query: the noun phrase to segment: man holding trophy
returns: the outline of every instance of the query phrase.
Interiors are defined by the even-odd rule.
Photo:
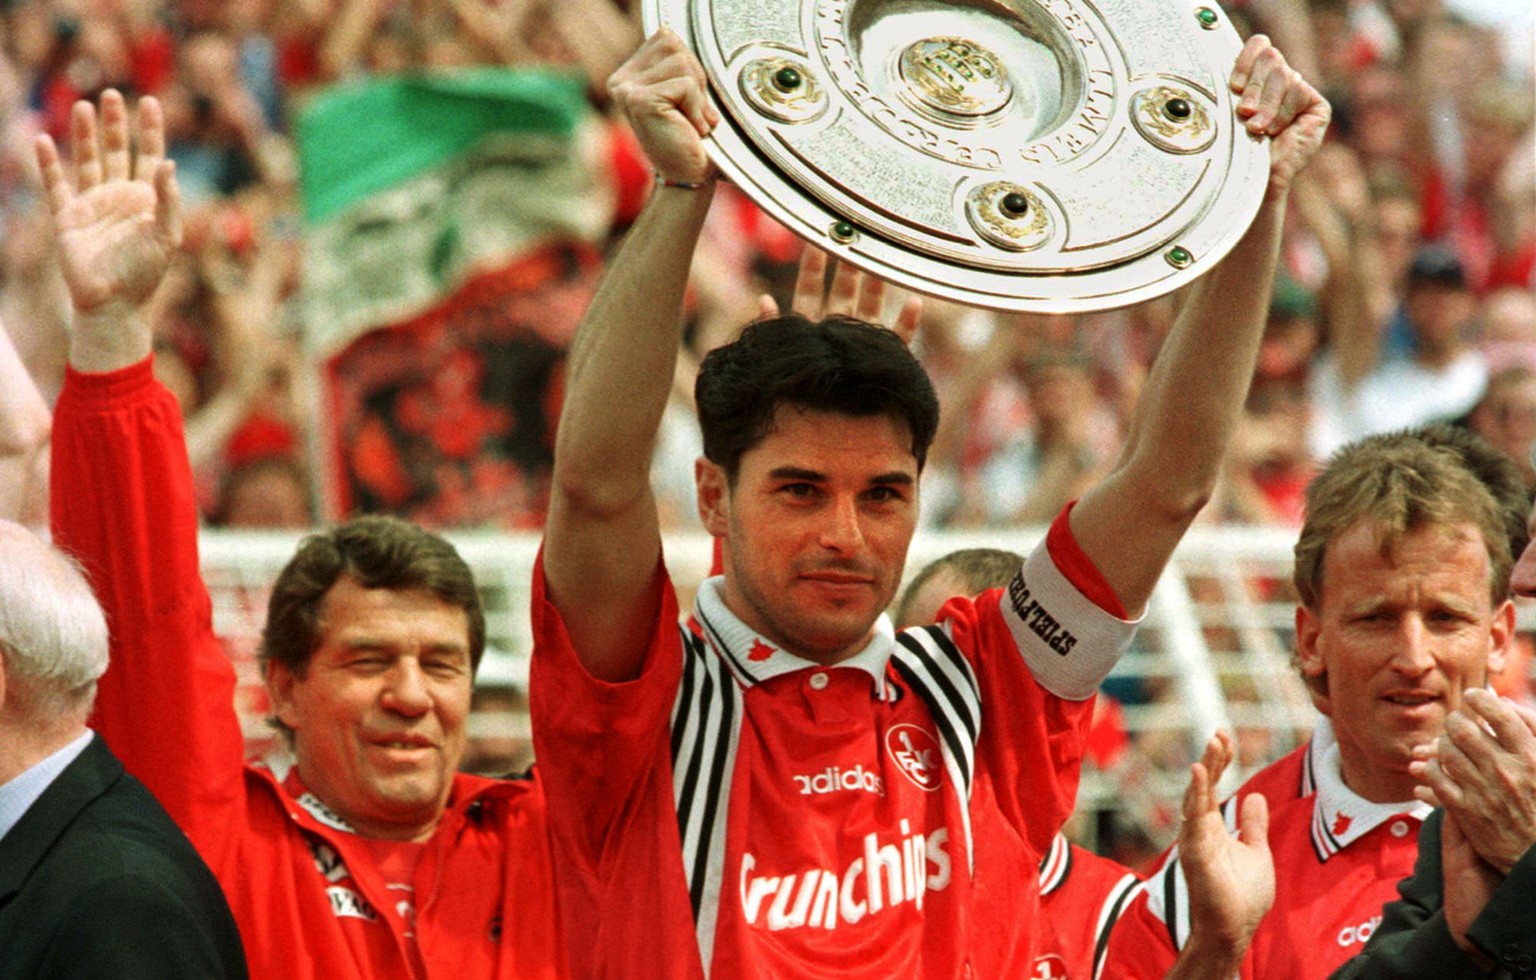
[[[1256,220],[1226,256],[1198,280],[1149,377],[1120,460],[1103,480],[1062,512],[1008,587],[949,604],[939,625],[895,633],[883,613],[896,592],[918,512],[918,484],[939,408],[925,373],[895,332],[879,327],[882,283],[839,272],[824,308],[761,319],[703,361],[696,390],[705,450],[695,469],[701,519],[722,546],[724,575],[704,583],[685,626],[664,563],[648,464],[681,339],[683,292],[717,172],[703,141],[720,122],[701,63],[672,31],[657,31],[609,83],[649,157],[659,185],[609,271],[572,347],[545,541],[535,573],[532,702],[535,744],[547,791],[560,909],[576,976],[1025,976],[1039,896],[1035,868],[1073,806],[1094,691],[1126,646],[1171,552],[1211,492],[1229,433],[1242,405],[1264,325],[1289,186],[1322,141],[1330,107],[1261,35],[1246,43],[1229,77],[1238,128],[1270,142],[1269,174]],[[1262,803],[1245,811],[1240,840],[1222,832],[1209,787],[1225,758],[1209,750],[1186,806],[1185,852],[1208,873],[1181,976],[1228,975],[1267,902],[1246,876],[1267,863]]]

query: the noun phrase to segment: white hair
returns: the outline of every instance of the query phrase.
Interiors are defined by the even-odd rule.
[[[4,657],[8,686],[14,686],[23,707],[52,715],[75,710],[88,711],[94,700],[96,682],[108,668],[108,624],[83,572],[72,559],[17,524],[0,519],[0,652]]]

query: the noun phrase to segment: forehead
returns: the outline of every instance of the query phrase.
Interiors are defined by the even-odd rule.
[[[465,610],[424,589],[403,590],[365,587],[344,574],[325,595],[321,603],[319,619],[320,642],[322,647],[332,643],[369,639],[385,641],[407,639],[442,645],[452,644],[467,647],[469,635],[469,617]]]
[[[856,416],[780,404],[776,409],[765,437],[742,455],[742,469],[767,471],[784,466],[812,469],[831,475],[850,475],[867,471],[869,475],[899,472],[915,473],[917,464],[912,448],[911,430],[905,420],[890,415]]]
[[[1326,605],[1331,599],[1354,602],[1376,595],[1385,596],[1407,588],[1488,601],[1492,570],[1483,538],[1474,524],[1431,524],[1404,532],[1390,549],[1383,553],[1383,528],[1373,521],[1362,520],[1336,535],[1329,544],[1324,557],[1320,600]]]

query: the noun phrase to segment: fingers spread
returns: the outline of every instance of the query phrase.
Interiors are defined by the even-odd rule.
[[[860,285],[854,315],[863,320],[873,323],[881,322],[884,314],[886,286],[885,282],[877,276],[864,275],[860,277]]]
[[[73,194],[65,175],[57,148],[51,138],[45,134],[41,134],[34,140],[34,147],[44,190],[52,212],[55,216],[66,207]]]
[[[834,273],[833,280],[829,291],[825,314],[853,315],[860,287],[860,274],[858,268],[843,260],[838,265]]]
[[[178,246],[182,239],[181,203],[178,184],[175,178],[175,162],[170,160],[161,160],[154,174],[154,184],[156,191],[155,219],[156,223],[156,234],[171,248]]]
[[[918,331],[923,306],[923,302],[920,296],[913,295],[908,297],[897,316],[893,329],[896,334],[910,347]]]
[[[71,118],[72,151],[76,174],[75,187],[82,192],[96,186],[102,181],[102,172],[97,143],[95,108],[87,101],[81,100],[73,104]]]
[[[127,180],[130,175],[128,112],[122,95],[114,89],[107,89],[100,98],[100,114],[103,176],[107,180]]]
[[[140,180],[152,180],[165,153],[164,111],[158,100],[153,97],[146,96],[139,101],[137,111],[138,122],[137,149],[134,177]]]
[[[803,249],[794,287],[791,307],[794,311],[812,318],[820,316],[828,259],[826,252],[807,244]]]

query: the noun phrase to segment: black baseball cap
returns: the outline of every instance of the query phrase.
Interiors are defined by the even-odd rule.
[[[1417,250],[1409,266],[1407,276],[1408,284],[1435,284],[1463,289],[1467,286],[1464,266],[1454,251],[1442,245],[1431,244],[1422,246]]]

